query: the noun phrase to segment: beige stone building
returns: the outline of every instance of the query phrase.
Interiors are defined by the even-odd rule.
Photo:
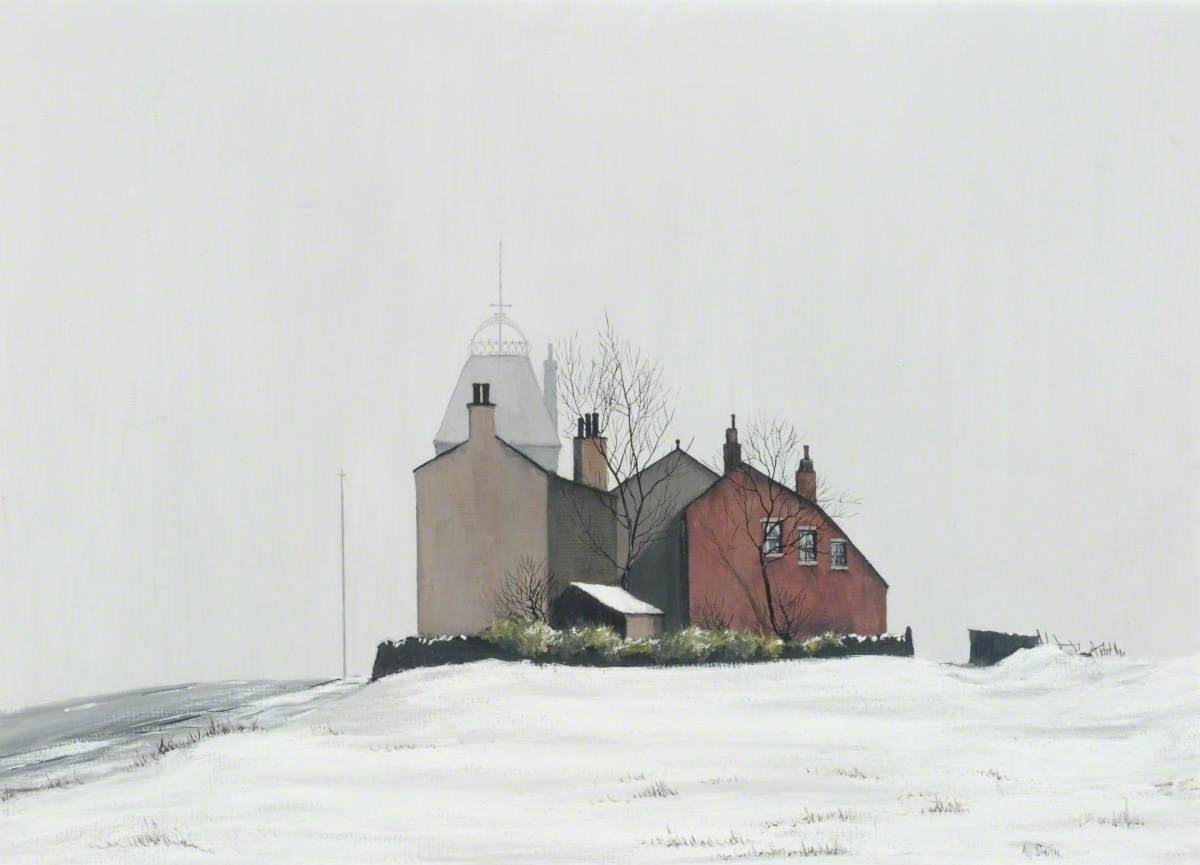
[[[571,582],[609,585],[619,581],[615,566],[617,534],[605,463],[600,455],[606,441],[593,431],[592,418],[580,423],[572,448],[572,479],[560,477],[556,471],[560,446],[556,423],[555,366],[552,352],[544,363],[544,388],[539,390],[529,359],[527,341],[511,321],[498,316],[480,327],[434,443],[436,457],[414,469],[416,495],[418,632],[422,635],[477,633],[497,616],[497,595],[507,573],[514,573],[524,557],[543,562],[563,589]],[[496,339],[480,339],[480,333],[490,335],[495,325]],[[517,338],[505,338],[503,328],[508,326]]]

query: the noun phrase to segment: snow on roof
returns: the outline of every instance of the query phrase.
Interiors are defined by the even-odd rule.
[[[471,355],[464,365],[435,438],[435,443],[440,449],[466,441],[469,432],[467,404],[472,400],[471,385],[476,382],[489,382],[491,399],[496,405],[495,427],[497,436],[519,448],[524,446],[561,447],[558,433],[547,409],[528,356]]]
[[[588,594],[604,605],[618,612],[628,615],[663,615],[662,611],[655,607],[638,599],[627,591],[617,586],[576,582],[569,584]]]

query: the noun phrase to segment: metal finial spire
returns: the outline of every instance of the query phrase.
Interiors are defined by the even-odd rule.
[[[525,335],[512,319],[506,316],[506,311],[513,305],[504,303],[502,274],[503,258],[503,247],[501,242],[499,248],[498,273],[498,301],[489,305],[497,311],[478,326],[469,343],[469,349],[472,355],[506,355],[529,356],[529,342]],[[488,340],[482,335],[493,326],[497,327],[495,340]],[[505,328],[510,332],[508,338],[505,337]]]
[[[497,335],[497,346],[503,343],[503,335],[502,331],[505,318],[504,310],[512,305],[503,303],[503,283],[502,276],[503,254],[503,246],[501,240],[499,246],[498,271],[498,303],[490,304],[498,310],[496,317]]]

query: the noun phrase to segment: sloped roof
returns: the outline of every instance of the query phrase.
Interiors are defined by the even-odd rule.
[[[436,446],[452,446],[467,440],[469,432],[467,404],[472,400],[471,384],[475,382],[489,382],[491,401],[496,404],[495,428],[497,436],[514,446],[561,447],[558,432],[546,408],[528,355],[470,355],[463,367],[434,440]]]
[[[675,449],[669,451],[636,474],[629,477],[618,488],[634,486],[640,476],[651,489],[647,494],[646,507],[653,511],[655,503],[652,499],[677,494],[684,478],[681,469],[685,462],[700,470],[705,482],[703,486],[687,491],[675,501],[669,515],[665,515],[665,519],[672,519],[698,496],[707,490],[711,484],[720,479],[721,475],[677,445]],[[664,475],[670,474],[664,484]]]
[[[881,575],[869,559],[832,516],[817,502],[806,499],[785,484],[775,480],[757,468],[746,463],[741,463],[739,468],[757,477],[766,483],[776,486],[792,497],[808,503],[813,508],[838,531],[839,535],[853,546],[863,560],[871,574],[890,589],[890,585]],[[699,501],[728,480],[729,474],[719,475],[711,485],[688,502],[681,510],[688,510]]]
[[[663,615],[662,611],[655,607],[637,598],[619,586],[576,582],[571,582],[571,586],[586,593],[605,606],[625,615]]]

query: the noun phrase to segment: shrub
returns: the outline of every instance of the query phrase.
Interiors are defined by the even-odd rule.
[[[544,622],[533,622],[523,619],[497,619],[481,635],[483,639],[496,645],[500,648],[526,658],[536,658],[544,655],[548,652],[557,632]]]
[[[623,642],[612,628],[605,626],[590,626],[588,627],[578,627],[557,633],[551,644],[553,652],[563,658],[570,658],[587,653],[595,653],[607,658],[615,657]]]
[[[828,631],[820,635],[815,636],[801,642],[800,646],[805,654],[811,656],[818,654],[823,651],[832,648],[836,648],[842,646],[842,636],[830,631]]]
[[[525,556],[519,561],[516,572],[506,571],[503,582],[494,595],[493,602],[496,614],[502,618],[543,622],[548,621],[551,608],[558,593],[555,575],[548,569],[544,559],[536,559],[531,556]]]
[[[726,628],[708,629],[694,626],[668,633],[656,639],[624,640],[609,626],[594,625],[557,631],[545,623],[524,618],[494,620],[479,636],[508,655],[537,660],[585,660],[589,658],[616,662],[653,663],[665,665],[716,662],[731,663],[820,656],[856,645],[843,635],[829,632],[803,640],[785,642],[774,635]]]
[[[654,660],[658,641],[646,639],[622,641],[617,650],[617,657],[623,660]]]
[[[783,651],[785,643],[775,635],[759,634],[752,634],[756,644],[758,655],[764,659],[770,660],[779,658]]]
[[[708,639],[714,657],[721,660],[736,661],[743,661],[750,660],[758,655],[760,647],[755,635],[749,632],[732,630],[727,628],[708,631]]]
[[[698,662],[706,660],[713,651],[711,632],[693,626],[666,634],[657,641],[655,656],[657,661],[664,664]]]

